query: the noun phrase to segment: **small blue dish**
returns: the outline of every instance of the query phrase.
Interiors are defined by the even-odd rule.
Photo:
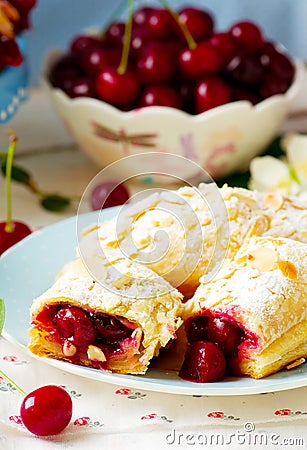
[[[0,74],[0,125],[7,122],[15,115],[19,108],[20,104],[27,100],[28,72],[27,64],[25,56],[25,42],[23,37],[19,36],[17,40],[20,50],[24,57],[23,63],[17,67],[6,67]]]

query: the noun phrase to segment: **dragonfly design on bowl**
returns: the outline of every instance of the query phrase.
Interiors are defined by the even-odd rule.
[[[155,133],[128,134],[125,129],[121,129],[117,131],[111,129],[94,121],[92,124],[94,130],[94,134],[98,137],[115,142],[123,144],[123,150],[126,155],[129,151],[129,146],[139,146],[148,147],[152,148],[157,146],[154,140],[158,135]]]

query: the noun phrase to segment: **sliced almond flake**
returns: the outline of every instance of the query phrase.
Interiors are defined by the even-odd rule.
[[[146,245],[146,246],[151,243],[151,237],[149,236],[145,238],[141,238],[138,243],[141,245],[144,245],[142,246]]]
[[[298,275],[297,269],[296,268],[294,264],[290,261],[278,261],[277,263],[278,267],[282,273],[285,277],[293,280],[297,279]]]
[[[259,215],[250,223],[246,236],[247,238],[253,236],[259,236],[269,229],[270,224],[269,220],[267,216]]]
[[[106,245],[107,247],[118,248],[119,246],[120,245],[118,240],[112,240],[114,241],[110,241],[106,242]]]
[[[188,231],[191,231],[198,225],[195,223],[188,226]]]
[[[282,206],[284,202],[284,198],[280,191],[274,190],[266,193],[264,200],[265,205],[271,208],[275,211],[278,211]]]
[[[275,250],[270,248],[264,247],[259,247],[253,251],[248,253],[246,258],[248,263],[252,268],[257,269],[262,272],[273,270],[275,266],[278,259],[278,256]]]
[[[80,234],[85,237],[86,236],[92,232],[97,229],[99,229],[99,227],[100,226],[97,225],[93,226],[88,229],[87,229]]]
[[[168,227],[174,224],[174,218],[170,216],[166,217],[160,219],[160,223],[161,227]]]
[[[131,283],[132,279],[132,274],[130,273],[126,273],[128,274],[124,274],[114,281],[112,283],[113,287],[119,289]]]
[[[296,209],[303,210],[307,210],[306,206],[296,203],[292,198],[287,197],[286,199],[285,197],[285,201],[286,201],[291,204],[292,207]]]
[[[65,341],[63,345],[62,349],[64,356],[69,357],[70,357],[74,356],[77,350],[76,346],[70,342],[69,341]]]
[[[89,360],[94,361],[105,362],[106,360],[106,358],[104,352],[98,347],[94,345],[89,345],[88,348],[87,352],[87,356]]]
[[[300,358],[286,366],[286,369],[289,370],[290,370],[300,365],[304,364],[306,360],[302,357],[303,358]]]
[[[240,192],[236,191],[234,194],[234,196],[238,198],[238,199],[246,204],[251,207],[252,210],[256,205],[257,204],[256,200],[252,197],[248,195],[247,196],[244,192]]]
[[[104,265],[105,267],[112,266],[119,262],[124,260],[126,258],[120,257],[112,260],[110,260],[106,263],[104,263]]]

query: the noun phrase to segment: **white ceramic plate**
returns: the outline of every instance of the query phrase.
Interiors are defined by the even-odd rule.
[[[27,351],[29,322],[29,311],[33,298],[39,295],[45,290],[52,285],[55,276],[65,263],[74,258],[77,239],[76,230],[76,218],[74,217],[47,227],[40,231],[34,233],[4,253],[0,259],[0,297],[4,298],[6,307],[6,315],[4,336],[11,341],[20,345]],[[307,364],[302,365],[290,371],[283,371],[261,380],[229,377],[222,381],[202,384],[189,382],[180,379],[175,372],[171,372],[150,368],[146,374],[141,376],[113,374],[46,358],[38,358],[43,362],[59,368],[65,371],[91,379],[127,387],[177,394],[202,395],[242,395],[264,393],[295,388],[307,385]],[[86,226],[98,220],[97,212],[81,215],[82,226]],[[110,208],[100,213],[99,221],[108,219],[115,215],[117,208]]]

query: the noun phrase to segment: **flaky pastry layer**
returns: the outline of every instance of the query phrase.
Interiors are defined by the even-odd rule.
[[[225,185],[217,193],[216,186],[208,184],[200,184],[198,188],[190,187],[183,187],[176,191],[163,191],[152,195],[130,206],[119,216],[89,231],[81,241],[81,251],[86,254],[101,253],[111,260],[125,256],[147,266],[163,277],[187,296],[191,296],[199,284],[199,279],[204,273],[214,276],[224,259],[232,258],[241,247],[245,239],[253,235],[258,235],[290,238],[307,243],[307,206],[293,197],[285,197],[276,192],[265,194],[240,188],[232,188]]]
[[[54,331],[40,319],[44,311],[54,306],[65,305],[75,306],[89,312],[100,313],[117,318],[133,329],[132,337],[122,343],[120,352],[114,352],[111,358],[106,360],[106,369],[121,373],[142,373],[146,371],[151,358],[159,353],[160,348],[165,346],[172,339],[176,338],[176,331],[182,322],[180,317],[182,308],[182,295],[167,282],[149,269],[123,259],[111,265],[105,260],[92,258],[86,265],[79,259],[70,263],[65,267],[52,287],[34,301],[31,308],[31,319],[34,325],[30,331],[31,339],[29,345],[31,351],[40,356],[46,356],[62,360],[71,361],[69,354],[71,348],[70,341],[60,342],[54,338]],[[91,348],[79,355],[78,363],[92,367],[91,354],[96,355],[101,358],[99,348]],[[93,275],[89,274],[88,269],[93,270]]]

